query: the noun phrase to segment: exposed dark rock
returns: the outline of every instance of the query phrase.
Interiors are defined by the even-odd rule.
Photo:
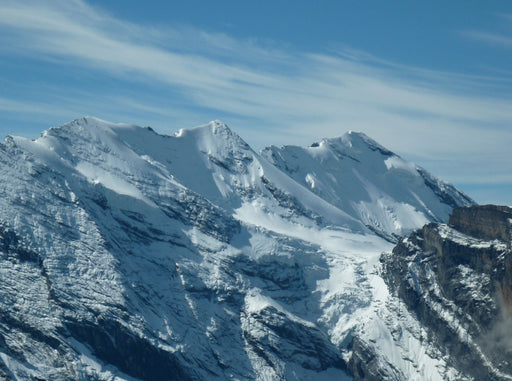
[[[205,234],[211,235],[224,242],[229,242],[232,237],[240,231],[241,227],[239,221],[230,216],[223,210],[193,192],[187,190],[176,195],[176,198],[163,201],[161,207],[162,211],[169,217],[177,220],[187,225],[192,224]]]
[[[283,359],[288,363],[296,363],[307,369],[321,371],[332,367],[347,370],[346,365],[336,347],[330,341],[327,335],[313,325],[293,319],[283,312],[272,306],[268,306],[259,311],[248,311],[242,312],[243,330],[244,339],[248,342],[253,351],[271,366],[276,367],[278,358]]]
[[[398,244],[390,255],[383,255],[384,277],[391,291],[396,294],[429,332],[427,340],[449,357],[448,362],[462,373],[479,380],[504,380],[503,374],[512,374],[512,352],[510,346],[493,337],[510,321],[512,301],[512,253],[509,247],[489,241],[496,239],[504,240],[509,246],[511,239],[506,240],[509,227],[508,219],[510,208],[493,206],[457,208],[450,219],[451,226],[466,234],[473,233],[474,237],[462,235],[448,226],[432,223],[415,232]]]
[[[14,380],[14,377],[12,376],[7,368],[1,359],[0,360],[0,380],[5,381],[10,381]]]
[[[187,371],[179,359],[179,353],[170,353],[153,345],[146,339],[138,337],[115,320],[104,320],[94,324],[84,322],[72,321],[66,322],[65,326],[75,338],[89,345],[95,355],[101,360],[114,365],[125,373],[142,380],[173,380],[180,381],[192,380],[191,376],[192,372],[189,368]]]
[[[387,364],[384,366],[379,361],[373,350],[367,347],[363,341],[356,337],[355,337],[352,343],[352,355],[348,364],[348,368],[355,381],[363,380],[368,381],[395,380],[404,380],[405,376],[391,364]]]
[[[321,223],[322,217],[309,210],[302,206],[300,202],[292,195],[284,192],[271,183],[266,177],[262,176],[261,180],[266,189],[270,192],[272,196],[278,203],[282,207],[289,210],[293,211],[295,215],[301,216],[305,216],[314,220],[318,223]]]
[[[499,239],[507,244],[510,249],[511,234],[512,208],[506,206],[488,205],[483,206],[479,206],[463,207],[454,209],[449,221],[450,226],[466,234],[479,238],[487,240]]]
[[[291,289],[300,296],[302,291],[307,289],[303,270],[297,262],[290,264],[283,262],[281,262],[271,257],[269,258],[263,258],[258,261],[253,261],[246,257],[240,257],[233,264],[233,266],[240,269],[240,271],[250,276],[273,282],[278,288],[285,290],[289,290]]]

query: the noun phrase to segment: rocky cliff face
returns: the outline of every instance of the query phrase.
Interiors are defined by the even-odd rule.
[[[512,208],[505,206],[485,205],[483,206],[476,206],[464,208],[456,208],[451,215],[449,221],[449,225],[461,232],[479,238],[487,240],[497,239],[506,243],[510,249],[512,218]]]
[[[510,249],[510,208],[493,206],[475,206],[455,209],[448,225],[431,223],[425,226],[400,242],[390,254],[382,257],[385,278],[391,292],[398,296],[408,310],[413,313],[426,329],[425,345],[433,345],[441,350],[451,364],[469,379],[503,380],[512,378],[512,341],[510,337],[512,330],[511,300],[512,274],[512,253]]]

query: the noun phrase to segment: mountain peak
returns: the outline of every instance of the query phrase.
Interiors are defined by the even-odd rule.
[[[100,140],[105,138],[107,136],[112,136],[121,130],[145,131],[149,130],[155,132],[149,127],[144,128],[134,124],[118,123],[114,123],[90,116],[79,118],[57,127],[53,127],[41,134],[42,139],[49,136],[65,138],[69,138],[78,137],[86,139],[95,138]]]
[[[113,124],[111,123],[96,117],[92,116],[83,116],[85,117],[75,119],[68,124],[73,125],[73,124],[77,125],[81,125],[86,124],[84,125],[91,124]]]
[[[230,128],[223,122],[219,120],[213,120],[208,123],[208,127],[209,125],[211,127],[213,132],[220,131],[227,131],[232,132]]]
[[[335,155],[340,154],[343,156],[348,155],[354,157],[354,156],[365,155],[370,151],[377,152],[384,156],[398,156],[362,132],[349,131],[341,136],[332,138],[323,138],[320,143],[316,142],[310,145],[307,149],[315,149],[322,148],[328,151],[334,151]]]
[[[364,153],[367,149],[378,152],[385,156],[391,156],[395,155],[395,154],[362,132],[349,131],[340,137],[336,138],[324,139],[329,145],[334,145],[344,150],[348,150],[352,152],[360,153]]]
[[[366,134],[362,132],[360,132],[349,130],[343,136],[342,134],[342,139],[346,141],[355,142],[353,143],[360,142],[369,145],[380,145],[375,140],[371,138]]]
[[[447,221],[449,213],[453,207],[471,205],[473,201],[450,185],[442,182],[414,164],[404,160],[375,141],[362,132],[349,131],[340,137],[325,139],[306,148],[287,146],[281,148],[269,147],[262,152],[264,157],[299,183],[326,200],[373,229],[391,239],[397,235],[402,235],[421,226],[428,221]]]
[[[228,125],[223,122],[219,120],[213,120],[215,121],[210,121],[207,125],[202,127],[210,131],[213,136],[217,136],[221,138],[228,139],[228,140],[233,139],[237,141],[238,143],[243,142],[243,146],[248,146],[247,145],[240,136],[231,130]]]
[[[84,116],[86,117],[78,118],[57,128],[57,129],[62,128],[90,127],[110,128],[113,127],[124,127],[129,126],[128,124],[120,123],[114,123],[110,122],[91,116]]]
[[[365,133],[351,130],[349,130],[343,135],[347,135],[353,137],[363,138],[370,139]]]
[[[188,129],[180,129],[174,136],[178,138],[191,139],[195,140],[202,151],[213,153],[214,152],[244,150],[251,150],[250,146],[237,134],[230,129],[227,124],[219,120],[212,120],[208,124]]]
[[[180,137],[184,134],[193,133],[209,133],[214,134],[225,133],[234,134],[228,126],[228,125],[220,120],[213,120],[206,124],[191,128],[183,128],[178,131],[174,136]]]

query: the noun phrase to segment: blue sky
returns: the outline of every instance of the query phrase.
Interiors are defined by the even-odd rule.
[[[89,114],[110,121],[150,125],[162,133],[171,133],[181,128],[204,124],[213,119],[223,120],[257,150],[267,145],[297,144],[307,145],[324,137],[338,136],[349,130],[362,131],[395,152],[453,183],[481,203],[512,203],[512,1],[392,1],[186,1],[104,1],[54,0],[40,1],[0,0],[0,133],[36,137],[43,130]]]

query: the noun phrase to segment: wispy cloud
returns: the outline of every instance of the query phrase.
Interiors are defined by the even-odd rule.
[[[512,14],[496,14],[497,25],[495,29],[500,31],[492,30],[494,31],[478,30],[470,30],[462,31],[461,34],[468,39],[478,42],[502,48],[512,48]]]
[[[194,120],[190,114],[210,115],[213,111],[241,124],[235,127],[250,143],[260,146],[270,143],[285,143],[305,144],[324,136],[336,136],[349,129],[362,130],[392,149],[411,155],[426,163],[435,163],[438,157],[456,157],[463,161],[468,152],[483,153],[491,147],[499,159],[504,172],[512,169],[503,163],[510,159],[512,100],[503,89],[503,83],[510,83],[510,79],[472,77],[400,66],[354,50],[340,49],[326,53],[302,52],[275,42],[261,42],[253,40],[239,40],[223,34],[213,34],[192,28],[146,27],[119,20],[79,0],[62,0],[35,2],[0,0],[1,54],[13,54],[41,60],[51,60],[112,76],[148,90],[137,97],[119,96],[111,104],[121,109],[139,110],[160,120],[185,105],[181,120]],[[466,32],[467,37],[508,46],[512,41],[509,37],[476,32]],[[179,100],[165,102],[149,94],[156,90],[161,97],[166,95],[166,88],[179,95]],[[18,110],[20,102],[1,99],[0,108]],[[104,110],[107,95],[96,94],[98,108]],[[504,96],[488,96],[494,91]],[[94,110],[92,102],[88,109]],[[263,129],[266,133],[254,132]]]
[[[479,31],[466,31],[462,33],[470,39],[490,44],[504,47],[508,48],[512,48],[512,37],[505,35],[487,32]]]
[[[46,104],[27,102],[17,101],[0,97],[0,110],[3,111],[19,113],[49,114],[53,113],[55,110],[50,107]]]

